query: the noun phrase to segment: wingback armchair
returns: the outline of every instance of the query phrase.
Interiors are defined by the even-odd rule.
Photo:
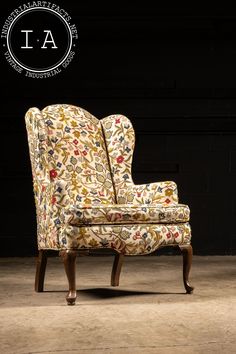
[[[111,286],[119,286],[119,278],[124,255],[143,255],[148,254],[164,246],[178,246],[183,254],[183,275],[184,285],[187,293],[191,293],[193,288],[189,283],[188,278],[192,260],[191,233],[189,222],[189,207],[178,203],[177,185],[173,182],[169,181],[138,185],[134,185],[131,174],[131,169],[135,138],[133,127],[128,118],[122,115],[112,115],[99,120],[82,108],[66,104],[57,104],[46,107],[41,111],[37,108],[30,108],[25,115],[32,171],[37,220],[37,236],[39,253],[36,265],[35,290],[39,292],[43,291],[48,249],[59,251],[64,263],[69,285],[69,291],[66,297],[67,302],[70,306],[76,303],[76,276],[75,272],[76,256],[79,250],[110,248],[116,251],[111,278]]]

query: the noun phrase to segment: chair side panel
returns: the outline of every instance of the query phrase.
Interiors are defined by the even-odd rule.
[[[34,107],[29,109],[26,114],[25,118],[27,133],[29,149],[33,180],[33,186],[36,210],[37,224],[37,230],[38,248],[41,249],[47,248],[54,249],[58,249],[59,246],[58,241],[58,235],[57,228],[51,215],[56,213],[52,211],[50,191],[50,182],[47,157],[47,145],[46,132],[44,123],[44,119],[39,109]]]

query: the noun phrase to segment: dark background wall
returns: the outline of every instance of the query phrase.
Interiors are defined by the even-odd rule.
[[[24,114],[29,107],[36,106],[40,108],[52,103],[70,103],[83,107],[99,118],[114,113],[122,113],[130,118],[136,130],[137,140],[133,166],[135,182],[140,183],[161,180],[173,180],[178,182],[180,201],[189,205],[191,209],[191,223],[193,231],[193,246],[196,254],[236,254],[236,231],[235,227],[236,205],[235,199],[236,161],[236,16],[231,9],[214,7],[210,11],[169,6],[155,7],[145,2],[141,5],[131,2],[124,4],[111,2],[110,6],[100,3],[63,1],[55,1],[71,14],[79,32],[79,50],[72,63],[60,75],[47,79],[29,79],[15,72],[6,61],[2,53],[0,60],[1,82],[1,176],[1,241],[0,254],[5,255],[34,255],[37,248],[35,214],[27,140],[24,122]],[[1,5],[2,25],[10,12],[23,2],[9,0],[5,6]]]

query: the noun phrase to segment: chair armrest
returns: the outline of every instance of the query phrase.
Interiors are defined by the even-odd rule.
[[[136,185],[132,185],[128,187],[125,193],[125,196],[120,195],[118,198],[118,203],[123,202],[125,197],[125,203],[152,204],[160,204],[169,205],[178,203],[178,195],[177,186],[175,182],[171,181],[165,181],[163,182],[158,182],[146,184]]]

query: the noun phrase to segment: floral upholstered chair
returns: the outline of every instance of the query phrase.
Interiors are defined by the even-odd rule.
[[[183,275],[184,285],[187,293],[191,293],[193,289],[188,282],[188,277],[192,261],[191,232],[189,221],[189,207],[178,203],[177,185],[171,181],[137,185],[133,183],[131,175],[131,168],[135,139],[134,131],[131,122],[124,115],[112,115],[99,120],[83,109],[75,106],[64,104],[57,104],[46,107],[41,111],[37,108],[30,108],[25,116],[32,169],[37,218],[37,231],[39,255],[37,261],[35,284],[35,290],[39,292],[43,290],[48,249],[60,251],[64,264],[69,284],[69,291],[66,297],[68,305],[75,304],[76,296],[75,268],[77,251],[101,248],[110,248],[116,251],[111,278],[111,285],[115,286],[119,285],[119,276],[124,255],[143,255],[148,254],[164,246],[178,246],[183,252]]]

